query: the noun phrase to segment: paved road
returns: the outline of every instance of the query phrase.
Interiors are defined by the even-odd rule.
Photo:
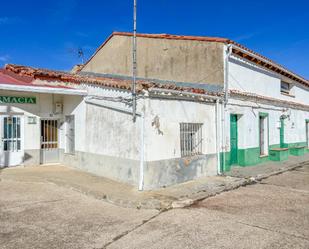
[[[163,213],[147,210],[138,210],[119,208],[68,189],[62,188],[52,184],[19,182],[1,180],[0,185],[0,248],[136,248],[170,248],[274,248],[309,248],[309,165],[305,167],[266,179],[262,183],[240,188],[236,190],[224,193],[201,202],[191,208],[171,210]]]

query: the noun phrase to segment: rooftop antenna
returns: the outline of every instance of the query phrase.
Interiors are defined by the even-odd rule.
[[[133,72],[132,91],[132,110],[133,122],[137,121],[136,120],[136,84],[137,66],[137,54],[136,56],[137,51],[136,46],[137,48],[136,37],[136,20],[137,4],[137,0],[134,0],[133,13],[133,52],[133,66],[132,70]]]
[[[81,58],[82,62],[83,65],[84,63],[84,52],[82,48],[78,48],[77,54],[78,52],[78,57]]]
[[[77,55],[78,58],[82,58],[81,59],[82,64],[84,64],[84,58],[85,54],[84,53],[84,49],[81,47],[77,47],[79,48],[70,48],[66,51],[69,52],[67,53],[74,54],[75,57]]]

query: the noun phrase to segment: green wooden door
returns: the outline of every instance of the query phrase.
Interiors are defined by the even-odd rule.
[[[284,119],[282,118],[280,118],[280,148],[284,148],[285,147],[284,138]]]
[[[238,144],[237,119],[237,115],[232,114],[230,117],[230,151],[231,149],[230,156],[231,164],[237,164],[238,160],[238,154],[237,156],[238,148]]]

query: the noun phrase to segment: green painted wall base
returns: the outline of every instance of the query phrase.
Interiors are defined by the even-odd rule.
[[[289,151],[291,155],[297,156],[301,156],[305,154],[305,147],[301,146],[302,147],[293,147],[289,148]]]
[[[260,147],[243,149],[238,149],[238,162],[234,166],[240,166],[244,167],[249,166],[253,166],[262,163],[264,163],[270,160],[277,161],[283,161],[288,159],[289,154],[299,156],[303,155],[309,151],[309,147],[308,149],[306,142],[300,142],[296,143],[285,144],[284,148],[289,149],[282,152],[273,152],[272,149],[280,148],[280,144],[269,145],[269,156],[260,156]],[[221,159],[221,171],[224,172],[230,171],[232,166],[230,156],[230,152],[226,152],[224,153],[220,153]],[[296,147],[303,147],[303,149],[292,149]],[[225,158],[225,162],[223,165],[223,158]]]
[[[289,154],[289,150],[287,149],[271,149],[269,155],[269,159],[273,161],[283,161],[288,159]]]
[[[306,147],[307,145],[307,143],[305,142],[296,142],[298,143],[293,143],[285,144],[287,148],[296,147]]]
[[[226,172],[230,171],[231,167],[230,158],[230,152],[228,152],[222,153],[221,151],[220,155],[221,171],[222,172]],[[223,162],[223,161],[225,161],[224,165]]]

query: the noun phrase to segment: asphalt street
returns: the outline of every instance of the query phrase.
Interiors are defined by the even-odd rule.
[[[200,202],[190,208],[180,209],[175,209],[163,212],[152,210],[121,208],[67,188],[48,183],[25,181],[14,181],[1,178],[0,185],[0,248],[131,248],[145,248],[149,249],[166,248],[272,248],[309,248],[309,165],[268,178],[259,183],[223,193]]]

